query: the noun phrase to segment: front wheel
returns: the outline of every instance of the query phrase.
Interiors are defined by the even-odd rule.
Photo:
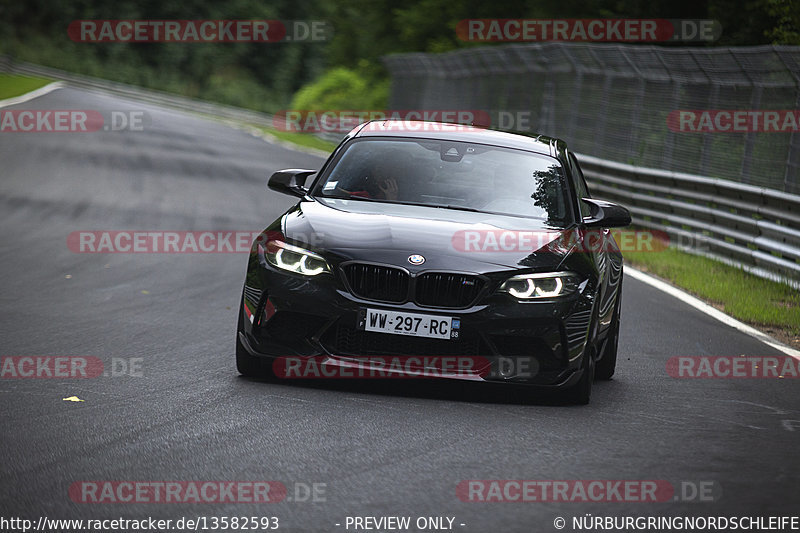
[[[605,342],[601,359],[596,363],[596,376],[598,380],[609,380],[614,375],[616,366],[619,335],[619,319],[615,318],[608,336]]]
[[[621,293],[620,293],[612,322],[608,335],[604,343],[600,358],[596,365],[596,378],[599,380],[609,380],[614,375],[617,361],[617,357],[620,325]]]

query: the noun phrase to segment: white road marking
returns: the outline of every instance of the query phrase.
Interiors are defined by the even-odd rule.
[[[794,432],[796,428],[800,428],[800,420],[793,420],[785,419],[787,420],[782,420],[782,424],[783,428],[787,431]]]
[[[43,87],[19,96],[10,98],[4,100],[0,100],[0,108],[23,103],[47,94],[64,86],[63,82],[53,82]]]
[[[774,407],[762,404],[747,401],[737,400],[721,400],[727,402],[728,402],[745,404],[760,407],[774,411],[774,414],[782,415],[789,414],[791,412]]]
[[[624,273],[678,299],[711,317],[750,336],[787,355],[800,361],[800,351],[787,346],[768,335],[731,317],[691,295],[667,283],[626,265]]]

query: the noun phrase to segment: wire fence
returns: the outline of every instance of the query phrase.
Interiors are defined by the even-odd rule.
[[[391,107],[395,109],[476,109],[488,112],[496,128],[517,131],[530,131],[563,138],[577,152],[632,165],[715,177],[800,195],[800,47],[770,46],[727,48],[677,48],[591,43],[534,43],[474,48],[441,54],[412,53],[387,56],[384,60],[392,76]]]

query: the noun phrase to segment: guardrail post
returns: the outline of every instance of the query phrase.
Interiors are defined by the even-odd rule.
[[[705,175],[708,172],[709,160],[711,156],[712,149],[713,133],[709,132],[706,132],[702,134],[703,136],[702,147],[701,152],[700,165],[698,172]],[[716,109],[718,104],[719,89],[719,85],[712,84],[708,104],[708,109]]]
[[[742,180],[747,183],[752,183],[751,164],[753,153],[753,149],[757,133],[752,131],[752,128],[748,128],[748,132],[746,134],[744,150],[742,159],[741,174]],[[751,110],[755,110],[760,109],[763,89],[760,85],[756,85],[753,90],[753,94],[751,98]]]
[[[797,182],[800,181],[800,133],[794,131],[790,134],[790,138],[786,161],[786,165],[783,182],[785,191],[794,194],[800,193],[800,184]],[[798,88],[797,100],[795,106],[795,110],[800,110],[800,88]]]

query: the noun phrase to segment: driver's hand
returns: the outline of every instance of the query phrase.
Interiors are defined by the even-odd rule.
[[[397,183],[395,178],[386,178],[379,183],[379,187],[384,196],[384,199],[393,201],[398,199],[398,188]]]

